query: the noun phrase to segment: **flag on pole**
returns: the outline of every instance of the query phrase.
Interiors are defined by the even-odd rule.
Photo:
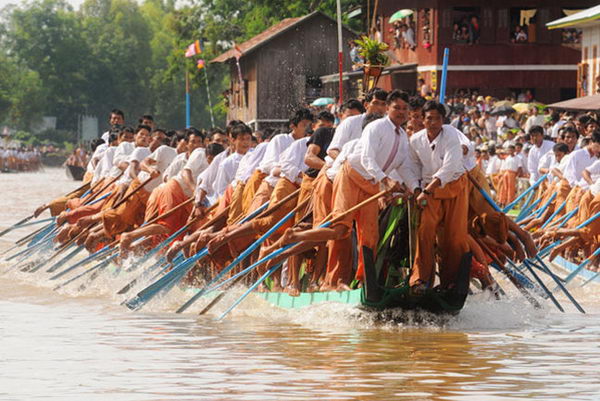
[[[187,49],[185,53],[185,57],[192,57],[192,56],[200,54],[202,51],[199,40],[197,40],[190,44],[187,48]]]
[[[202,59],[198,59],[197,62],[197,66],[198,70],[200,70],[204,68],[205,68],[205,61]]]

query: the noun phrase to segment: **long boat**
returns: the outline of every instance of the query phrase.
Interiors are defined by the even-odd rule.
[[[554,264],[565,270],[569,273],[575,271],[578,267],[578,265],[567,260],[560,256],[557,256],[553,261]],[[578,276],[586,280],[589,280],[593,278],[592,282],[596,283],[600,283],[600,275],[596,275],[596,272],[591,271],[587,269],[583,269],[578,272]]]

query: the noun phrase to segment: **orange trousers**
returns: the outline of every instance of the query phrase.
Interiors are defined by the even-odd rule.
[[[325,285],[335,287],[340,283],[349,284],[352,278],[352,267],[347,258],[339,258],[343,253],[350,254],[349,249],[350,233],[355,220],[359,249],[365,246],[373,250],[374,258],[379,237],[378,216],[379,211],[377,202],[371,202],[354,212],[346,215],[333,225],[346,225],[348,235],[340,240],[332,241],[329,247],[327,273],[325,279]],[[332,208],[333,218],[340,216],[353,207],[379,192],[379,185],[371,182],[364,178],[346,162],[335,178],[332,191]],[[359,257],[359,267],[356,278],[362,280],[364,275],[364,262]]]
[[[313,183],[315,179],[304,174],[302,181],[300,185],[300,194],[299,192],[297,203],[300,203],[307,199],[311,197],[313,192]],[[305,207],[297,211],[295,218],[295,222],[300,222],[306,215],[310,211],[312,206],[310,202],[308,202]]]
[[[66,210],[67,204],[69,200],[74,199],[79,199],[90,187],[88,181],[88,185],[72,193],[55,199],[48,204],[51,216],[57,216],[62,212]]]
[[[505,170],[502,174],[499,183],[499,189],[498,202],[502,205],[507,205],[515,199],[516,189],[516,184],[517,172],[509,170]]]
[[[436,235],[440,229],[438,240],[438,249],[441,257],[440,272],[440,280],[443,287],[455,283],[461,260],[464,254],[469,251],[467,223],[468,205],[468,188],[467,177],[464,175],[458,179],[441,187],[436,189],[421,212],[420,223],[417,232],[417,242],[414,262],[410,279],[410,285],[416,284],[419,280],[430,284],[434,283],[435,275],[434,252],[436,240]]]
[[[136,192],[123,203],[115,209],[105,210],[102,214],[102,221],[105,233],[109,237],[113,237],[126,231],[139,227],[144,221],[146,205],[150,196],[149,192],[142,188]],[[126,197],[142,185],[137,178],[132,181],[124,195]]]
[[[246,183],[244,189],[242,197],[243,213],[245,215],[252,211],[251,206],[253,205],[255,197],[264,179],[268,175],[257,169],[253,173]],[[268,196],[264,201],[268,200]]]
[[[255,219],[252,222],[252,228],[261,235],[268,231],[270,228],[278,222],[296,206],[298,198],[294,198],[280,206],[274,211],[267,216]],[[298,189],[298,185],[290,181],[286,178],[280,178],[272,192],[269,202],[270,207],[274,205]],[[293,224],[293,219],[291,219],[279,229],[277,233],[282,233]]]
[[[226,224],[229,225],[233,224],[237,221],[244,215],[243,194],[244,194],[245,184],[240,182],[238,182],[231,196],[231,200],[229,204],[230,207],[228,215]]]
[[[152,191],[148,200],[145,213],[145,221],[147,222],[158,216],[159,216],[174,208],[187,200],[187,199],[179,183],[175,179],[171,179],[166,183],[161,185]],[[156,244],[165,239],[170,235],[185,225],[192,209],[192,205],[188,204],[166,217],[158,219],[156,223],[164,226],[168,228],[168,234],[155,237],[154,241]]]

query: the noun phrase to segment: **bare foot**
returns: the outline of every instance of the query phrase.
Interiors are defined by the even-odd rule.
[[[182,241],[175,241],[169,248],[166,253],[165,256],[167,260],[167,261],[171,262],[181,249],[182,247]]]
[[[300,295],[300,291],[297,287],[293,286],[288,286],[285,290],[285,292],[289,295],[293,297],[297,297]]]
[[[335,291],[340,292],[347,291],[351,291],[351,289],[347,284],[339,282],[337,286],[335,290]]]

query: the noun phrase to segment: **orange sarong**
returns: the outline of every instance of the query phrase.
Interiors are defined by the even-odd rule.
[[[106,210],[102,213],[102,220],[106,236],[113,237],[121,233],[138,227],[143,223],[145,215],[146,204],[150,196],[149,192],[142,188],[136,192],[116,209]],[[126,197],[141,185],[140,181],[136,178],[131,183],[123,197]]]
[[[339,258],[344,253],[350,254],[348,243],[354,220],[356,225],[359,249],[365,246],[373,250],[374,257],[379,236],[378,219],[378,202],[370,202],[355,212],[346,215],[333,225],[343,225],[348,228],[346,237],[340,240],[332,241],[329,247],[328,262],[325,284],[334,287],[340,283],[349,284],[352,277],[352,266],[347,262],[347,258]],[[379,184],[374,184],[364,178],[346,162],[336,176],[333,185],[332,208],[333,219],[343,214],[348,210],[379,192]],[[364,261],[359,257],[359,265],[356,278],[362,281],[364,274]]]
[[[441,232],[438,238],[438,248],[441,256],[440,273],[440,280],[443,287],[454,283],[460,267],[460,263],[464,254],[469,251],[467,223],[468,205],[468,188],[467,177],[464,175],[456,180],[436,189],[421,212],[420,222],[417,232],[417,243],[414,263],[410,279],[410,285],[414,285],[419,280],[432,285],[435,277],[434,251],[437,233],[440,228]]]

